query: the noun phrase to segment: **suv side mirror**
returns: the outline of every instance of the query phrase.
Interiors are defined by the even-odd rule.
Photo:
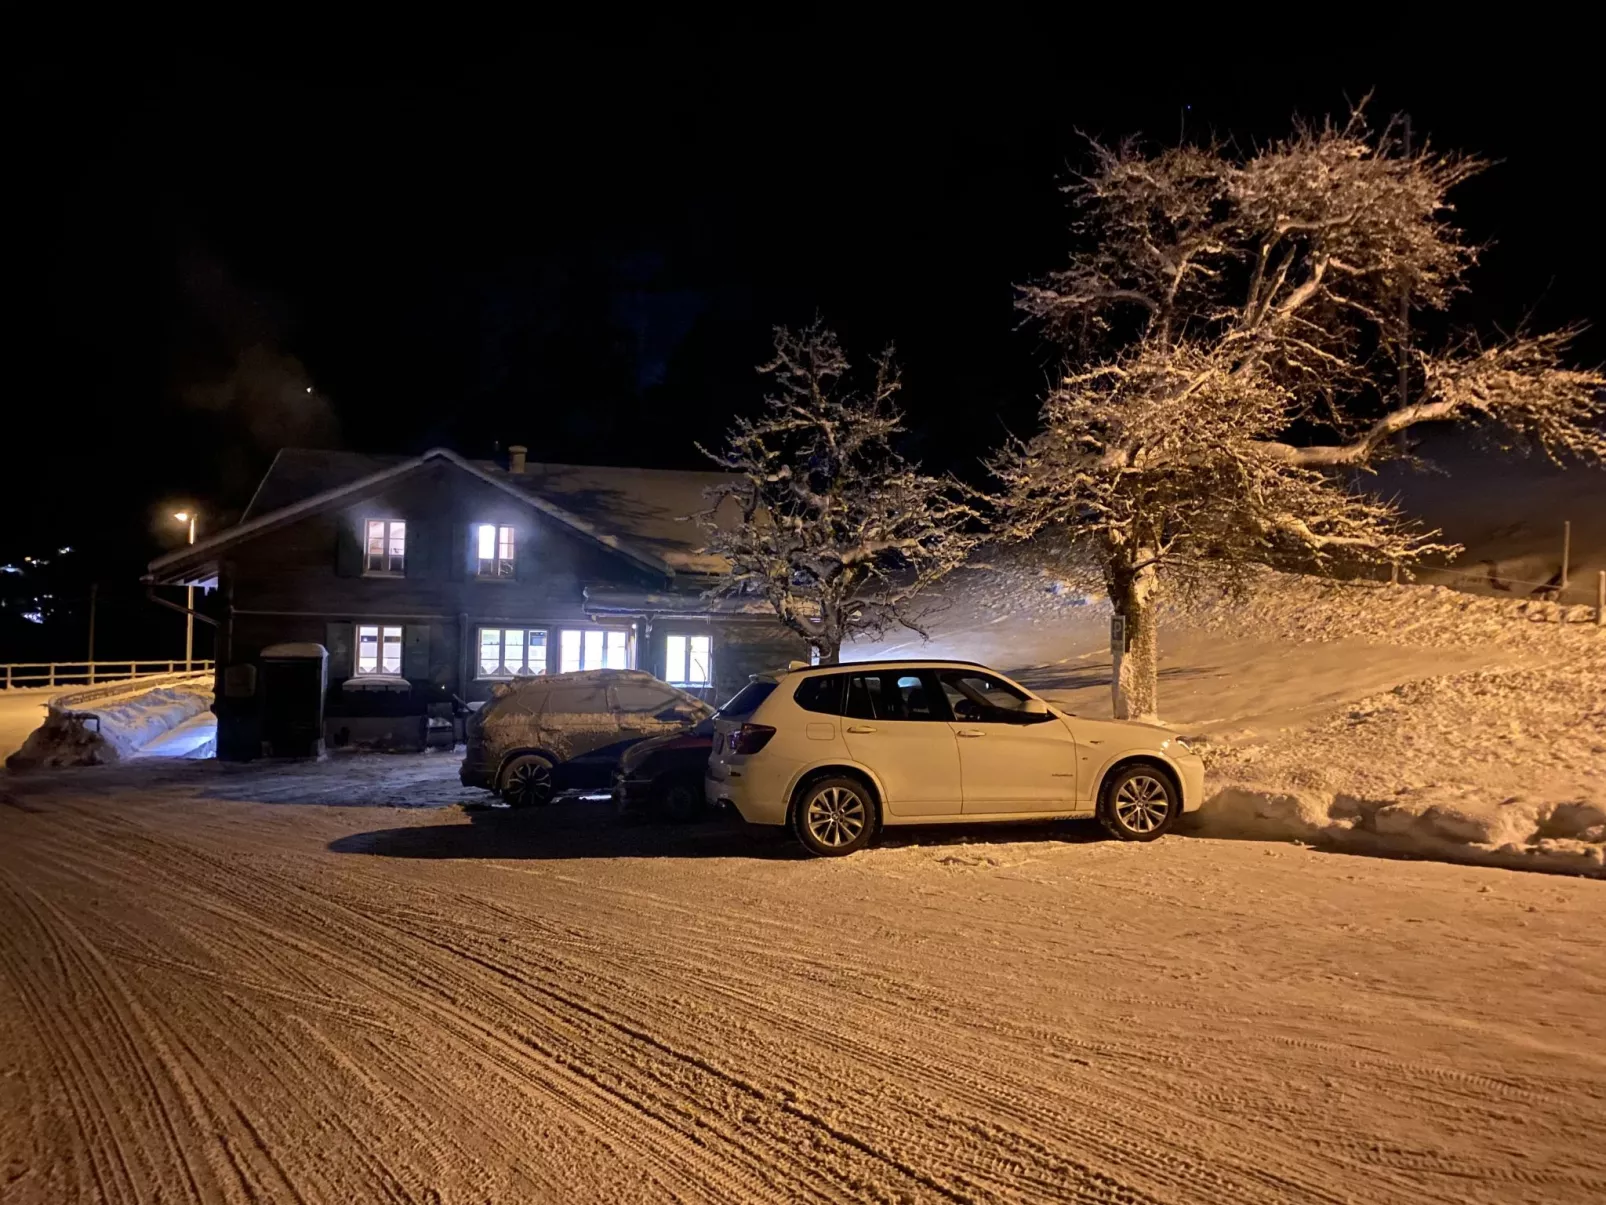
[[[1030,716],[1041,716],[1045,717],[1051,714],[1047,704],[1040,699],[1029,698],[1024,701],[1021,709],[1024,714]]]

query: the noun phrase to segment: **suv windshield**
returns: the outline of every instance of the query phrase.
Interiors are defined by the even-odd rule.
[[[777,683],[772,681],[756,680],[750,682],[720,708],[716,715],[721,718],[751,715],[777,687]]]

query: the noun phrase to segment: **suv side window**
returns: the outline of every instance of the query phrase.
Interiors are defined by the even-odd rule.
[[[904,671],[893,669],[849,674],[845,715],[850,718],[892,721],[917,721],[942,722],[949,718],[945,697],[934,674],[928,670]]]
[[[845,674],[829,674],[805,679],[798,684],[793,698],[800,708],[807,711],[836,716],[841,714],[843,689],[849,675]]]
[[[1011,685],[981,671],[963,670],[944,670],[939,673],[944,693],[957,721],[967,722],[1024,724],[1044,721],[1052,717],[1044,715],[1030,715],[1023,711],[1027,696]]]
[[[626,713],[656,713],[664,710],[679,701],[679,695],[650,684],[624,682],[612,686],[616,706],[619,711]]]

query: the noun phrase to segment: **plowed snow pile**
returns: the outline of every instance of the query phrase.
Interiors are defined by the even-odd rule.
[[[85,705],[82,709],[60,710],[53,707],[46,719],[5,762],[13,770],[53,767],[115,764],[130,757],[158,737],[208,709],[213,701],[210,688],[198,681],[190,681]]]
[[[1356,700],[1307,728],[1204,742],[1213,788],[1198,830],[1215,835],[1294,839],[1364,850],[1600,874],[1606,866],[1606,636],[1588,608],[1474,598],[1437,587],[1343,586],[1266,574],[1242,609],[1200,603],[1179,617],[1204,630],[1253,628],[1282,641],[1370,640],[1410,647],[1491,648],[1505,664],[1407,681]]]

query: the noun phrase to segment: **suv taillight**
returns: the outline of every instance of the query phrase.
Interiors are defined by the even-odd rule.
[[[776,728],[769,726],[745,723],[730,733],[729,742],[730,752],[738,754],[755,754],[764,748],[776,732]]]

